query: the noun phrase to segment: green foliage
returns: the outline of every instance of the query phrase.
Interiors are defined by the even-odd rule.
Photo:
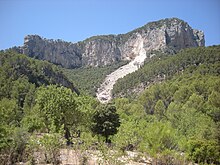
[[[145,133],[143,143],[142,141],[141,147],[143,150],[147,150],[152,156],[156,156],[157,153],[162,153],[165,151],[169,150],[173,150],[177,148],[177,144],[178,138],[176,130],[173,128],[169,122],[154,122],[152,123],[148,123]]]
[[[100,67],[93,67],[74,69],[63,69],[64,72],[67,77],[74,82],[74,83],[81,92],[88,94],[95,97],[96,96],[95,94],[100,85],[104,80],[106,76],[121,66],[126,64],[126,62],[120,62],[112,65]]]
[[[193,139],[188,141],[187,146],[188,147],[187,149],[188,157],[192,160],[197,163],[217,164],[220,160],[220,148],[219,144],[215,141],[211,140],[205,140]]]
[[[143,135],[147,124],[146,120],[141,119],[137,120],[138,119],[133,118],[133,116],[129,116],[124,114],[121,115],[123,115],[121,119],[121,124],[118,130],[118,133],[114,136],[113,141],[116,145],[116,147],[123,151],[123,152],[127,150],[132,150],[130,151],[136,150],[141,146],[141,142],[143,139]]]
[[[147,125],[146,115],[143,108],[139,104],[133,103],[131,103],[128,99],[124,98],[118,98],[114,100],[116,105],[117,111],[120,117],[120,126],[118,130],[118,133],[114,136],[113,141],[116,145],[116,147],[124,152],[124,151],[129,150],[135,150],[139,148],[140,147],[140,143],[143,139],[143,134],[145,130],[146,125]]]
[[[17,116],[19,116],[19,107],[17,105],[15,100],[10,100],[6,98],[5,98],[0,101],[0,115],[1,125],[16,125],[18,124],[16,120],[17,120]]]
[[[211,70],[213,74],[219,74],[220,49],[220,46],[207,47],[209,48],[202,47],[186,49],[179,52],[178,54],[170,56],[156,57],[152,59],[148,62],[141,68],[137,71],[126,76],[122,79],[118,80],[114,87],[113,92],[112,92],[115,97],[119,95],[129,96],[133,94],[130,90],[141,85],[148,86],[148,85],[168,79],[172,78],[176,74],[181,74],[184,69],[189,68],[189,72],[193,72],[201,64],[212,64],[216,63],[216,65],[211,65],[205,69],[201,69],[200,74],[208,74]]]
[[[105,137],[106,142],[110,141],[109,140],[109,136],[112,135],[116,134],[118,130],[117,128],[120,126],[119,116],[116,112],[116,110],[115,106],[109,105],[102,105],[98,107],[96,112],[95,113],[93,117],[93,123],[91,129],[93,133],[98,134],[104,137]]]
[[[216,154],[210,154],[215,152],[218,154],[217,150],[220,146],[219,139],[219,101],[218,97],[219,91],[219,73],[215,71],[219,69],[219,62],[217,61],[213,64],[208,64],[190,67],[180,74],[167,81],[159,84],[152,85],[147,89],[135,100],[131,100],[123,98],[114,100],[120,116],[121,125],[118,132],[113,139],[116,146],[122,149],[128,150],[132,147],[137,150],[146,152],[157,159],[160,162],[170,164],[186,159],[185,155],[189,155],[188,159],[196,162],[205,163],[211,163],[218,164],[219,160]],[[202,156],[207,152],[207,157]],[[180,155],[181,151],[186,154]],[[145,115],[141,113],[145,111]],[[193,139],[192,146],[191,143],[192,138]],[[198,143],[200,145],[193,145]],[[201,145],[200,141],[203,141]]]
[[[43,159],[44,157],[44,162],[48,164],[51,163],[56,165],[60,164],[60,158],[59,160],[60,153],[60,149],[64,144],[64,140],[60,134],[55,133],[51,134],[42,134],[37,136],[35,135],[30,137],[30,138],[28,141],[27,150],[29,153],[29,158],[33,164],[41,163],[34,157],[33,156],[34,153],[38,153],[38,159]]]
[[[77,128],[81,122],[83,115],[83,113],[78,109],[78,105],[75,98],[76,98],[76,94],[72,93],[72,91],[68,88],[51,85],[51,86],[44,87],[40,87],[37,93],[37,99],[36,101],[40,111],[41,115],[44,119],[44,122],[48,131],[49,132],[53,133],[53,132],[57,133],[61,131],[63,128],[65,131],[65,137],[69,143],[70,139],[70,129],[77,130]]]
[[[87,133],[90,129],[91,124],[92,120],[92,117],[95,112],[96,108],[98,107],[100,103],[93,97],[84,95],[81,95],[75,98],[77,102],[78,106],[78,110],[83,113],[81,114],[83,115],[80,120],[81,120],[80,125],[80,129],[86,131]]]
[[[156,103],[154,113],[159,116],[159,118],[165,117],[164,116],[166,108],[162,100],[158,100]]]
[[[25,151],[28,139],[29,139],[29,135],[27,131],[25,129],[18,127],[14,127],[10,126],[12,127],[7,127],[7,129],[5,131],[4,137],[0,137],[0,154],[1,155],[0,160],[1,160],[1,164],[14,164],[17,162],[27,161],[26,160],[26,153]],[[0,136],[2,135],[2,127],[0,127],[1,133],[1,135]]]
[[[42,163],[49,163],[58,164],[59,150],[65,146],[65,141],[72,144],[73,149],[82,152],[86,161],[87,156],[86,154],[88,150],[99,150],[106,163],[114,162],[116,165],[118,159],[117,154],[122,150],[121,154],[125,154],[128,149],[147,157],[149,154],[153,159],[152,163],[165,164],[183,164],[186,160],[202,164],[219,164],[220,134],[220,104],[219,100],[220,92],[220,82],[219,75],[220,71],[219,54],[219,46],[213,47],[189,49],[180,52],[177,56],[158,57],[152,58],[141,70],[132,75],[132,79],[137,79],[138,83],[152,84],[135,99],[130,100],[127,98],[115,98],[113,101],[114,104],[102,105],[93,97],[82,95],[78,96],[69,89],[65,87],[55,85],[43,86],[57,82],[56,75],[63,77],[60,71],[55,68],[50,64],[30,59],[24,56],[15,54],[9,52],[0,54],[0,135],[0,160],[2,164],[15,164],[20,161],[32,163],[37,163],[34,155],[41,152],[46,160]],[[79,72],[85,70],[85,74],[87,79],[81,78],[78,83],[85,86],[80,88],[91,89],[85,85],[89,83],[89,78],[93,77],[98,80],[92,82],[102,81],[107,73],[112,71],[108,68],[98,68],[90,71],[85,69],[72,71],[77,73],[73,76],[80,76]],[[132,80],[127,84],[129,88],[136,85],[135,80]],[[157,83],[159,78],[163,77],[166,74],[165,78],[159,80],[166,80],[161,83]],[[102,141],[112,142],[111,148]],[[95,73],[101,71],[104,73]]]
[[[9,98],[16,98],[21,106],[23,106],[24,102],[26,98],[25,98],[30,89],[32,89],[33,91],[34,86],[38,87],[44,84],[47,85],[52,84],[56,84],[60,85],[61,84],[65,85],[73,90],[73,91],[76,90],[73,85],[63,74],[61,70],[56,67],[56,66],[44,61],[35,60],[23,55],[8,51],[10,52],[0,53],[0,89],[0,98],[6,97]]]
[[[12,141],[13,140],[11,135],[12,135],[15,128],[15,127],[19,125],[18,116],[20,116],[19,111],[19,109],[17,105],[15,100],[10,100],[6,98],[5,98],[0,101],[0,122],[1,120],[0,129],[0,151],[6,148],[7,148],[11,145]]]
[[[116,39],[115,35],[100,35],[96,36],[93,36],[89,38],[88,38],[85,40],[80,43],[88,42],[96,40],[100,40],[112,42],[113,41]]]
[[[15,162],[19,161],[20,162],[21,160],[22,162],[25,157],[25,151],[27,142],[29,138],[29,134],[28,133],[25,129],[19,127],[15,128],[11,135],[12,142],[11,144],[11,148],[13,152],[13,157]]]
[[[48,63],[32,59],[22,55],[8,51],[0,53],[0,122],[1,120],[0,129],[0,161],[4,164],[14,164],[21,161],[25,162],[33,158],[33,153],[38,150],[28,148],[29,144],[27,144],[29,136],[33,136],[36,134],[40,135],[40,136],[46,132],[50,132],[49,137],[45,141],[52,142],[47,146],[52,146],[57,144],[56,153],[61,146],[58,140],[57,143],[53,138],[56,134],[56,139],[59,140],[64,135],[70,142],[70,136],[80,129],[84,131],[89,130],[89,125],[91,125],[91,115],[98,104],[92,97],[82,96],[79,97],[73,92],[75,89],[71,82],[67,79],[57,67]],[[50,84],[57,84],[60,86],[63,84],[71,89],[64,88],[66,87],[51,86],[46,87],[41,85],[48,85]],[[42,145],[37,147],[42,149]]]
[[[218,91],[212,91],[212,92],[209,97],[209,101],[212,105],[216,107],[220,107],[220,99],[219,101],[220,96],[220,92]]]
[[[52,134],[48,135],[46,134],[41,138],[39,140],[39,145],[40,143],[45,153],[45,160],[47,163],[58,164],[59,164],[59,150],[63,143],[61,140],[61,136],[58,134]]]
[[[33,133],[34,131],[38,132],[39,130],[39,132],[45,130],[46,125],[45,124],[43,116],[40,112],[39,108],[38,107],[34,107],[34,108],[28,111],[22,119],[21,123],[22,127],[27,129],[29,131],[27,132]]]
[[[215,124],[212,119],[208,116],[200,112],[198,112],[194,109],[179,109],[179,112],[175,112],[169,115],[170,120],[173,125],[179,132],[180,133],[189,139],[190,138],[192,137],[202,139],[213,139],[215,136],[216,128]]]

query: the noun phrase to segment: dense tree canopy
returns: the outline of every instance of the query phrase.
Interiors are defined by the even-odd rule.
[[[192,67],[190,66],[195,67],[201,64],[213,64],[219,62],[220,58],[220,46],[215,46],[211,47],[202,47],[186,49],[181,51],[177,54],[172,56],[166,55],[162,56],[158,55],[154,56],[150,61],[146,61],[146,64],[141,68],[137,71],[126,76],[122,79],[118,80],[116,84],[114,85],[113,94],[115,97],[119,95],[128,96],[134,94],[135,94],[135,88],[136,88],[140,86],[147,86],[150,84],[159,82],[168,79],[172,78],[175,74],[182,74],[182,70],[183,71],[187,68]],[[212,67],[216,67],[215,73],[219,73],[218,65],[210,66]],[[210,67],[205,69],[207,70],[203,70],[204,73],[209,72]]]
[[[70,134],[70,128],[77,129],[77,127],[80,123],[82,119],[83,115],[83,113],[79,111],[76,99],[75,98],[76,96],[71,90],[64,87],[50,86],[46,86],[48,87],[43,87],[39,88],[37,92],[36,105],[39,109],[41,115],[44,119],[45,125],[49,133],[50,132],[58,132],[62,129],[66,130],[65,131],[65,137],[69,142]]]
[[[99,134],[105,137],[107,143],[109,140],[109,136],[117,133],[117,130],[120,125],[119,115],[116,112],[116,107],[111,105],[104,105],[106,106],[101,106],[97,108],[97,110],[94,115],[93,118],[93,123],[91,129],[95,134]]]

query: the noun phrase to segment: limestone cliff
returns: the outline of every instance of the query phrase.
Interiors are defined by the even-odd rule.
[[[44,39],[37,35],[27,35],[24,40],[23,53],[31,57],[43,60],[46,60],[52,63],[61,65],[64,67],[69,68],[80,67],[82,64],[81,58],[81,54],[78,51],[78,49],[77,44],[74,44],[60,40],[50,40]]]
[[[125,34],[115,35],[111,35],[95,36],[87,39],[81,42],[75,43],[66,42],[61,40],[50,40],[44,39],[36,35],[29,35],[25,37],[24,45],[21,48],[23,53],[31,57],[48,61],[62,66],[66,68],[75,68],[83,66],[101,66],[111,64],[123,60],[131,60],[138,56],[138,52],[137,50],[139,42],[143,42],[143,47],[146,53],[152,50],[159,50],[165,52],[174,53],[184,48],[201,46],[205,45],[204,37],[204,33],[201,31],[193,29],[185,22],[177,18],[168,18],[170,19],[165,19],[154,22],[151,22],[141,27],[130,32]]]

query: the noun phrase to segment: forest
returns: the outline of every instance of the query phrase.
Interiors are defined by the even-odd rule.
[[[197,66],[201,64],[218,63],[220,59],[220,47],[218,46],[212,46],[210,47],[204,47],[185,49],[181,51],[175,55],[161,55],[161,53],[155,52],[156,55],[152,58],[150,60],[146,61],[146,65],[145,65],[141,68],[135,72],[128,75],[122,79],[119,80],[115,85],[113,91],[113,95],[118,96],[122,95],[123,96],[127,96],[135,94],[135,90],[138,86],[142,86],[146,87],[150,84],[159,82],[161,80],[166,79],[166,80],[171,78],[176,74],[182,74],[182,71],[191,66]]]
[[[150,158],[152,164],[187,164],[191,163],[206,164],[220,164],[220,68],[220,46],[208,47],[194,48],[183,50],[176,55],[155,56],[144,64],[142,68],[120,80],[114,87],[113,93],[115,98],[109,104],[102,104],[93,97],[94,92],[105,75],[124,64],[119,64],[112,67],[94,69],[89,71],[89,69],[68,71],[46,62],[33,59],[26,56],[9,51],[0,53],[0,160],[1,164],[15,164],[21,162],[28,164],[39,164],[36,154],[44,158],[40,164],[60,164],[59,154],[61,149],[75,150],[81,154],[78,155],[80,164],[87,164],[91,156],[87,151],[99,151],[101,159],[99,164],[123,164],[121,157],[127,155],[129,151],[135,152],[136,156],[132,158],[134,162],[144,162],[146,158]],[[144,87],[142,92],[136,93],[135,89],[141,83]],[[92,81],[88,81],[88,76],[95,77]]]
[[[103,82],[106,76],[120,67],[128,63],[126,62],[128,61],[123,61],[110,65],[99,67],[84,67],[76,69],[70,69],[60,68],[62,69],[64,74],[69,78],[69,80],[73,81],[79,90],[85,94],[90,95],[95,97],[96,95],[97,90],[102,82]]]

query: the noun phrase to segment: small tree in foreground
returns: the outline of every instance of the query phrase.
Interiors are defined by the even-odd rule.
[[[51,86],[44,87],[40,87],[37,93],[37,104],[39,107],[41,116],[44,118],[44,122],[46,126],[49,133],[58,133],[62,130],[64,131],[65,137],[67,141],[67,144],[70,144],[71,130],[72,129],[78,130],[76,128],[81,124],[83,113],[79,110],[76,96],[70,89],[64,87],[60,87],[53,85],[49,85]]]
[[[99,107],[98,108],[94,115],[92,120],[93,122],[91,129],[93,133],[98,134],[104,137],[106,142],[110,142],[109,137],[111,135],[113,135],[117,133],[118,129],[117,129],[120,125],[119,115],[116,113],[116,109],[115,106],[109,105],[103,105]]]

